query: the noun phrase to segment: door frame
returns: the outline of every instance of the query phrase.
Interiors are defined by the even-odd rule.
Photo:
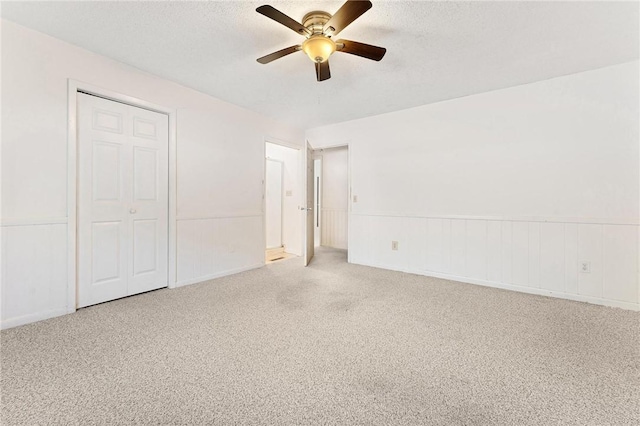
[[[77,258],[78,237],[77,222],[78,196],[77,192],[78,180],[77,97],[79,92],[167,115],[169,124],[168,129],[168,192],[168,288],[175,288],[177,275],[176,266],[176,253],[177,233],[176,227],[177,199],[176,195],[177,191],[176,118],[176,109],[166,107],[77,80],[68,79],[67,128],[67,145],[68,149],[67,166],[67,307],[67,313],[75,312],[77,308],[78,263]]]

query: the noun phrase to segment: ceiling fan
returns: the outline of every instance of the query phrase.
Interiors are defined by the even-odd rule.
[[[323,11],[314,11],[306,14],[302,20],[302,24],[293,19],[269,5],[264,5],[257,8],[257,12],[285,26],[302,35],[306,38],[301,45],[292,46],[275,52],[257,59],[258,63],[265,64],[298,51],[304,51],[315,64],[317,81],[324,81],[331,77],[328,59],[336,51],[355,55],[380,62],[386,52],[385,48],[375,46],[353,41],[341,39],[335,41],[331,39],[373,6],[369,0],[349,0],[333,15]]]

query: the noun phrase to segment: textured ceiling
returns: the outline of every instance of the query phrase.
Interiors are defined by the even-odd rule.
[[[260,2],[2,2],[2,17],[224,100],[305,128],[354,119],[638,59],[638,2],[396,2],[373,0],[373,7],[341,33],[339,37],[387,47],[387,56],[379,63],[339,52],[330,58],[332,79],[316,83],[313,63],[302,53],[296,53],[266,65],[258,64],[255,58],[301,42],[301,36],[254,11]],[[343,1],[291,1],[269,0],[270,4],[297,20],[311,10],[322,9],[334,14]]]

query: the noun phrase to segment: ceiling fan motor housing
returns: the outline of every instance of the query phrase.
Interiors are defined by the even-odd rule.
[[[323,34],[324,25],[328,22],[332,15],[326,12],[322,11],[313,11],[306,14],[303,18],[302,22],[303,26],[310,30],[313,35],[319,34]]]

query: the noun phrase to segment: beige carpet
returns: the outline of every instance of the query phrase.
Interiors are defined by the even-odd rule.
[[[260,269],[175,290],[161,290],[84,309],[70,315],[2,332],[2,425],[79,424],[332,424],[537,425],[560,424],[591,425],[640,425],[640,317],[638,313],[345,264],[345,252],[322,250],[310,268],[302,268],[300,258],[279,262]]]

